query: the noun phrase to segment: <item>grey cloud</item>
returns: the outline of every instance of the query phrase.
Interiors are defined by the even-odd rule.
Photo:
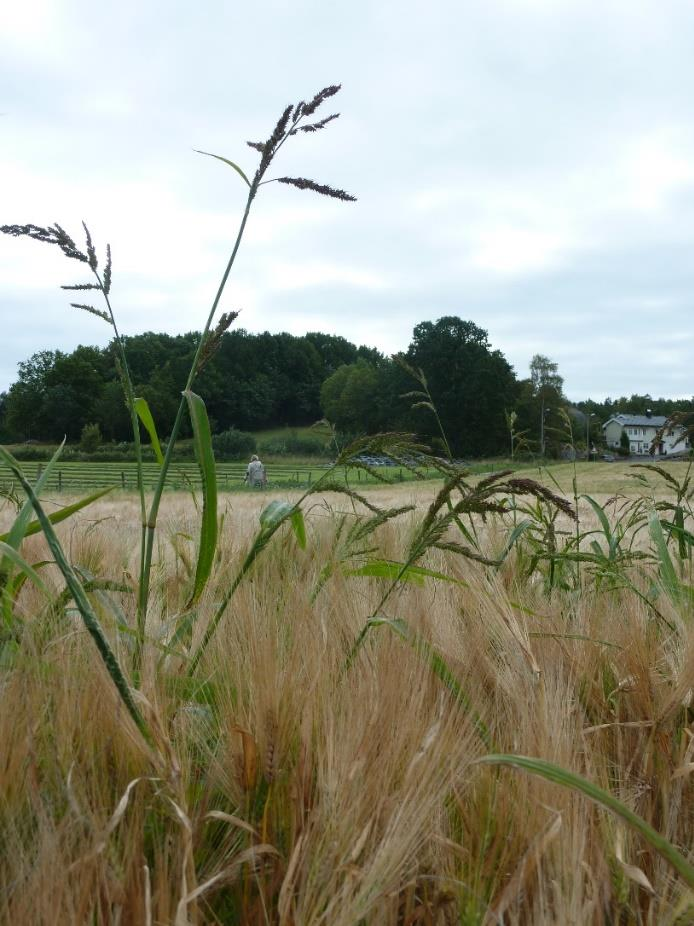
[[[49,28],[32,35],[30,16],[9,32],[0,56],[0,203],[1,221],[60,221],[73,227],[84,216],[114,248],[114,297],[127,331],[158,325],[171,331],[189,330],[202,320],[244,200],[235,174],[192,153],[193,146],[220,152],[252,169],[255,157],[244,140],[267,135],[284,104],[337,79],[345,84],[337,107],[344,115],[329,131],[288,148],[281,169],[345,188],[360,197],[355,206],[327,202],[295,190],[265,189],[231,284],[228,307],[244,306],[243,324],[250,329],[329,329],[388,351],[404,348],[417,321],[455,312],[483,326],[522,376],[535,351],[557,359],[571,397],[650,391],[654,394],[690,394],[690,256],[694,242],[692,211],[694,144],[689,98],[694,68],[689,49],[694,9],[682,0],[650,6],[619,0],[491,0],[485,4],[358,2],[339,6],[304,0],[257,5],[124,2],[106,7],[78,1],[55,6]],[[27,293],[12,271],[5,242],[0,240],[0,306],[4,319],[19,310],[24,325],[9,325],[0,349],[0,388],[13,380],[17,362],[37,349],[104,342],[105,335],[93,320],[56,314],[61,278],[40,247],[33,247],[34,286]],[[287,265],[307,268],[305,286],[270,276]],[[318,272],[336,265],[346,268],[341,275]],[[304,216],[309,200],[320,218]]]

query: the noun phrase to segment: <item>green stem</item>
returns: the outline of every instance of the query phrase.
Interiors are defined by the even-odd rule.
[[[179,433],[187,400],[182,397],[168,442],[167,449],[146,521],[146,533],[142,572],[140,579],[140,619],[144,632],[149,596],[152,555],[159,508],[166,479],[172,459],[173,449]],[[220,283],[197,347],[185,386],[185,391],[190,389],[195,378],[201,353],[233,265],[239,249],[249,215],[251,206],[257,191],[257,180],[250,187],[244,212],[233,249]]]
[[[140,580],[144,572],[146,535],[146,507],[142,461],[142,452],[139,425],[135,404],[134,390],[124,345],[109,298],[100,275],[95,269],[93,272],[98,282],[105,301],[114,331],[122,368],[122,382],[125,393],[126,402],[130,415],[135,449],[137,480],[140,502],[141,529],[140,546],[140,567],[139,572]],[[133,665],[136,677],[139,675],[142,648],[144,643],[145,631],[140,582],[137,603],[137,630],[133,660]]]

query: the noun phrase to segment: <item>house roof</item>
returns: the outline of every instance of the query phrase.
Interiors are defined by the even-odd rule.
[[[610,417],[603,427],[604,429],[610,422],[615,421],[623,427],[633,427],[635,426],[660,428],[664,426],[667,419],[666,416],[649,415],[616,414]]]

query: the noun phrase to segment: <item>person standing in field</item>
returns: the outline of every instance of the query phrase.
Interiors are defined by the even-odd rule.
[[[253,455],[247,467],[243,482],[247,482],[250,487],[265,487],[267,484],[267,477],[264,465],[262,464],[257,455]]]

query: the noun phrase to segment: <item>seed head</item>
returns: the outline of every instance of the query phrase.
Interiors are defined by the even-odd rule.
[[[338,93],[341,88],[341,85],[331,85],[318,92],[309,103],[304,105],[302,109],[302,115],[308,116],[313,114],[325,100]]]
[[[103,290],[105,295],[109,294],[111,286],[112,272],[112,260],[110,244],[106,244],[106,250],[107,258],[103,276]]]
[[[0,232],[16,237],[26,236],[35,240],[58,245],[66,257],[90,264],[90,258],[78,249],[75,243],[60,225],[56,224],[51,227],[41,227],[33,224],[21,225],[6,225],[0,226]]]
[[[197,373],[210,361],[219,348],[224,334],[239,315],[239,311],[232,311],[221,315],[214,329],[208,333],[207,337],[201,351],[197,366]]]
[[[98,261],[95,249],[93,245],[91,236],[85,222],[83,220],[82,224],[85,232],[89,265],[92,271],[96,272],[98,265]]]
[[[113,325],[111,319],[107,313],[92,306],[84,304],[71,303],[71,306],[92,314],[106,321],[109,325]]]
[[[327,196],[345,201],[355,202],[356,198],[343,190],[330,187],[330,186],[319,184],[314,181],[304,178],[300,178],[280,177],[278,182],[295,186],[300,189],[308,189]]]

